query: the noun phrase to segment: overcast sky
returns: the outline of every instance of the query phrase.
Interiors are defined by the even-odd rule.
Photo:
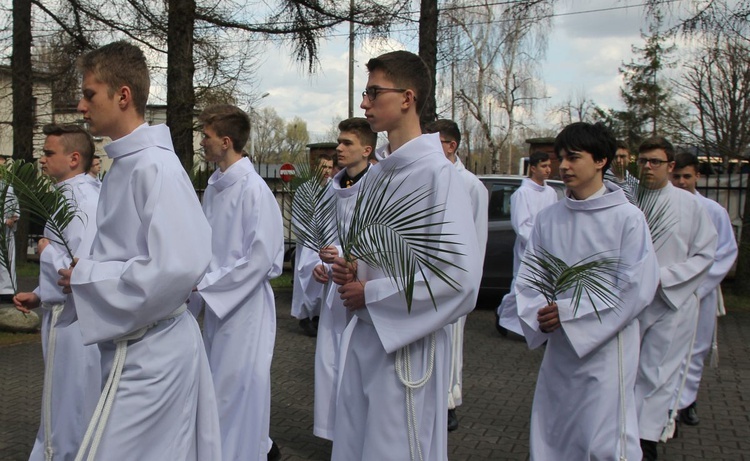
[[[621,107],[619,92],[621,81],[618,70],[622,62],[628,62],[632,59],[631,45],[642,46],[641,31],[649,31],[641,0],[570,0],[557,3],[546,58],[541,67],[541,73],[549,99],[537,109],[537,118],[543,123],[545,109],[582,93],[600,105],[608,107]],[[333,121],[347,116],[348,27],[342,27],[334,36],[320,45],[320,69],[312,77],[292,59],[289,51],[286,47],[267,46],[259,69],[257,94],[267,92],[271,94],[257,103],[257,107],[274,107],[281,117],[288,120],[297,115],[306,121],[313,140],[317,140],[333,125]],[[400,49],[417,52],[416,30],[399,33],[385,43],[357,42],[355,54],[355,94],[360,94],[366,83],[364,64],[369,58],[383,52]],[[363,113],[358,107],[361,98],[355,98],[355,116]]]

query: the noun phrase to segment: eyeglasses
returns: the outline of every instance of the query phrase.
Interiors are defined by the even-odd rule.
[[[396,88],[388,88],[378,87],[372,86],[365,89],[362,93],[362,98],[367,97],[370,102],[374,101],[380,93],[389,92],[404,92],[408,89]]]
[[[644,166],[649,163],[652,167],[657,168],[661,166],[662,164],[669,163],[669,161],[667,160],[656,159],[646,158],[637,158],[637,163],[642,166]]]

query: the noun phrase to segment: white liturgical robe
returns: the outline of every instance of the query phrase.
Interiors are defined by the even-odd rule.
[[[632,205],[620,188],[606,181],[607,192],[602,196],[580,201],[568,197],[539,213],[525,255],[540,255],[542,248],[571,265],[595,255],[618,259],[617,278],[608,277],[617,286],[610,289],[620,303],[613,307],[596,296],[583,295],[578,305],[574,306],[573,289],[563,293],[556,299],[561,327],[551,333],[542,332],[537,321],[537,311],[547,305],[545,298],[528,283],[529,267],[522,263],[515,285],[521,322],[529,348],[536,348],[547,342],[537,381],[532,410],[530,436],[531,459],[539,461],[619,460],[622,449],[630,460],[641,460],[633,387],[637,369],[639,335],[636,317],[653,298],[658,281],[658,265],[645,219],[639,209]]]
[[[339,286],[331,282],[325,285],[312,281],[318,285],[327,289],[324,295],[321,309],[316,341],[315,362],[314,435],[333,441],[336,406],[341,337],[350,318],[337,291]],[[340,178],[344,175],[346,170],[342,170],[332,179],[328,192],[332,194],[336,203],[336,217],[337,225],[342,227],[342,234],[346,233],[362,180],[368,173],[364,174],[357,182],[347,188],[340,188]],[[336,245],[341,254],[341,248],[337,240]],[[318,258],[318,266],[322,262]]]
[[[342,337],[341,350],[342,355],[332,454],[332,461],[381,461],[387,459],[416,459],[420,450],[425,460],[447,460],[447,389],[449,378],[450,344],[449,325],[473,309],[476,300],[482,265],[474,229],[469,197],[455,168],[445,157],[437,134],[427,134],[411,140],[389,155],[385,154],[389,146],[378,150],[379,163],[372,166],[361,187],[365,187],[381,175],[393,173],[393,182],[384,195],[393,200],[421,187],[430,192],[426,199],[412,207],[444,207],[444,211],[431,215],[426,222],[436,223],[429,231],[450,234],[441,238],[441,248],[455,251],[460,254],[440,253],[441,257],[449,259],[463,270],[435,261],[461,287],[456,291],[430,273],[426,273],[436,305],[432,302],[421,275],[417,275],[411,309],[408,313],[404,296],[392,280],[379,271],[359,261],[357,278],[365,283],[365,307],[355,311]],[[407,392],[403,381],[420,383]],[[401,371],[401,380],[397,374],[397,366]]]
[[[524,178],[520,186],[511,196],[511,224],[516,234],[514,247],[513,273],[514,277],[509,293],[504,296],[498,309],[499,325],[519,335],[523,335],[523,330],[520,324],[514,286],[516,276],[533,228],[536,216],[541,210],[557,202],[559,197],[553,188],[547,185],[541,186],[529,178]]]
[[[81,258],[72,273],[71,286],[84,344],[98,343],[102,356],[102,372],[105,377],[109,374],[118,338],[148,327],[142,338],[129,341],[120,383],[115,391],[113,405],[99,445],[97,459],[117,459],[125,456],[142,461],[163,461],[167,459],[197,461],[221,459],[220,437],[214,390],[200,330],[193,316],[179,310],[202,277],[211,259],[211,232],[189,179],[174,152],[168,128],[164,124],[151,127],[144,125],[104,147],[113,163],[102,185],[97,213],[98,230],[88,259]]]
[[[96,406],[101,388],[101,370],[99,348],[95,345],[84,346],[78,321],[66,326],[56,326],[51,323],[57,319],[63,304],[70,301],[57,283],[59,279],[58,270],[70,267],[71,259],[65,248],[52,233],[47,227],[43,234],[51,242],[40,255],[40,269],[39,286],[35,291],[42,303],[42,343],[45,361],[45,376],[43,390],[40,428],[29,461],[45,461],[45,450],[51,450],[53,460],[72,461],[76,455],[87,426]],[[88,256],[96,230],[96,214],[99,191],[85,179],[86,174],[80,174],[57,184],[70,203],[76,210],[77,215],[64,230],[65,240],[75,257]]]
[[[204,323],[204,337],[216,393],[220,420],[223,457],[224,461],[245,460],[265,461],[270,447],[271,367],[276,329],[275,300],[270,280],[281,274],[283,262],[283,224],[279,206],[273,194],[246,157],[227,167],[225,172],[215,171],[209,179],[203,201],[203,209],[212,229],[212,243],[213,255],[208,271],[197,287],[206,304]]]
[[[738,253],[738,249],[730,218],[726,210],[716,202],[701,195],[696,190],[696,195],[705,208],[718,234],[717,247],[713,263],[696,293],[700,301],[698,324],[695,341],[691,355],[688,373],[683,391],[677,409],[684,409],[696,401],[698,391],[703,371],[704,361],[710,350],[714,337],[718,307],[720,300],[720,284],[733,265]]]
[[[658,192],[656,209],[662,208],[662,203],[667,203],[663,221],[667,229],[654,243],[660,267],[660,286],[652,302],[639,316],[641,339],[640,361],[635,389],[640,433],[640,438],[649,441],[658,441],[668,424],[669,414],[683,361],[689,356],[691,343],[696,328],[699,302],[696,293],[714,260],[717,238],[716,231],[699,199],[692,194],[668,184]]]
[[[7,295],[14,295],[14,287],[16,280],[15,236],[17,224],[13,224],[10,228],[6,224],[6,220],[14,217],[18,217],[20,213],[18,202],[11,185],[8,188],[3,206],[4,213],[2,223],[0,223],[2,231],[6,233],[6,240],[8,247],[8,251],[11,256],[10,261],[10,273],[4,265],[0,264],[0,294]],[[0,188],[5,186],[0,181]]]
[[[487,189],[475,174],[466,169],[460,159],[457,156],[454,165],[460,176],[465,188],[469,195],[477,239],[480,260],[484,262],[488,231],[488,206],[489,194]],[[466,317],[462,316],[453,324],[451,334],[451,352],[450,381],[448,390],[449,398],[448,409],[460,406],[462,402],[462,378],[463,356],[463,334]]]

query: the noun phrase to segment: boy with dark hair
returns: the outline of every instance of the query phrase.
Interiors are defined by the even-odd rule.
[[[337,286],[333,284],[328,284],[322,294],[323,300],[320,312],[315,358],[315,380],[314,435],[333,441],[336,406],[336,389],[340,351],[340,340],[348,321],[346,310],[336,292]],[[337,154],[337,163],[342,169],[331,181],[328,193],[333,195],[336,205],[336,225],[343,226],[342,232],[346,232],[350,217],[355,205],[361,182],[369,170],[370,165],[368,159],[376,146],[377,134],[372,131],[366,119],[359,117],[342,120],[338,125],[340,132],[338,137]],[[340,242],[320,250],[318,263],[313,272],[313,278],[320,284],[327,284],[330,279],[330,265],[340,253]]]
[[[450,353],[450,324],[471,311],[476,300],[482,265],[470,210],[466,205],[470,199],[455,168],[446,160],[437,134],[422,135],[419,114],[429,91],[430,83],[426,66],[418,56],[405,51],[396,51],[371,60],[367,64],[369,75],[361,106],[373,131],[388,133],[389,144],[378,150],[379,163],[371,167],[361,187],[366,187],[384,175],[392,175],[392,183],[384,193],[395,200],[413,190],[431,191],[422,202],[412,206],[422,209],[433,207],[444,210],[419,221],[415,225],[431,225],[430,231],[444,235],[434,245],[456,253],[439,253],[464,270],[433,259],[435,264],[461,286],[458,292],[430,272],[426,272],[437,310],[419,274],[416,280],[410,313],[403,294],[384,273],[361,262],[349,265],[342,257],[335,258],[332,276],[344,305],[353,316],[342,337],[342,355],[332,456],[333,461],[404,459],[447,460],[447,393]],[[397,187],[408,178],[403,188]]]
[[[568,189],[566,198],[540,211],[537,215],[515,286],[519,315],[528,345],[533,349],[547,343],[537,381],[531,417],[530,442],[531,460],[640,459],[633,388],[637,366],[639,339],[636,317],[651,300],[657,285],[658,269],[646,222],[642,213],[628,201],[621,189],[603,179],[603,173],[615,154],[615,140],[610,130],[601,124],[575,123],[564,128],[555,139],[555,151],[560,160],[560,174]],[[530,256],[546,259],[543,252],[549,252],[570,266],[584,260],[611,258],[616,262],[615,273],[598,273],[612,284],[609,290],[619,304],[613,305],[596,293],[576,297],[572,288],[562,293],[550,304],[529,280],[534,278]]]
[[[649,215],[652,237],[660,267],[658,292],[649,306],[639,315],[641,342],[639,366],[635,389],[643,460],[650,461],[657,459],[657,441],[666,441],[672,436],[676,414],[672,409],[675,390],[679,387],[680,364],[689,359],[698,315],[699,300],[696,294],[714,260],[717,241],[717,233],[699,199],[688,192],[674,187],[669,180],[674,164],[674,148],[664,137],[653,137],[644,141],[639,148],[638,162],[641,172],[641,186],[646,189],[642,194],[647,194],[649,205],[643,207]]]
[[[612,166],[612,168],[608,169],[605,173],[604,179],[609,181],[622,188],[631,203],[636,203],[638,187],[638,179],[631,175],[628,170],[631,161],[629,149],[626,143],[621,140],[617,140],[617,148]]]
[[[475,225],[480,259],[484,261],[488,229],[488,191],[481,181],[472,173],[466,169],[457,154],[457,150],[460,144],[461,136],[458,126],[453,120],[442,119],[431,123],[426,127],[426,133],[439,133],[442,147],[446,158],[456,167],[465,188],[471,199],[472,213]],[[452,345],[450,382],[448,391],[448,432],[458,429],[458,420],[455,408],[462,404],[463,334],[466,317],[462,317],[452,325]]]
[[[697,425],[699,421],[696,406],[697,395],[705,360],[716,340],[716,317],[723,314],[723,301],[720,284],[733,265],[738,253],[738,248],[731,221],[727,212],[720,204],[700,194],[696,187],[700,177],[698,157],[685,152],[675,155],[675,165],[671,178],[672,184],[695,195],[704,206],[718,234],[717,248],[714,260],[705,279],[696,292],[700,302],[696,335],[688,367],[684,388],[677,398],[676,402],[681,422],[690,425]]]
[[[95,345],[84,345],[78,321],[65,326],[57,324],[65,304],[70,301],[57,284],[59,270],[70,266],[71,260],[65,247],[45,228],[45,237],[39,240],[38,248],[40,268],[39,285],[33,292],[17,293],[13,301],[17,308],[24,312],[42,305],[42,337],[45,366],[40,427],[29,460],[36,461],[51,459],[73,459],[78,450],[89,420],[94,412],[101,386],[101,370],[99,348]],[[79,125],[62,125],[48,124],[42,128],[46,137],[39,163],[43,172],[51,177],[81,219],[73,219],[63,231],[70,250],[77,256],[88,255],[96,230],[96,217],[99,189],[87,180],[85,172],[91,161],[93,142],[87,131]]]
[[[220,437],[214,389],[200,331],[194,317],[186,312],[185,302],[211,261],[211,230],[203,214],[192,184],[174,152],[168,128],[164,125],[150,126],[145,122],[144,115],[149,88],[149,75],[145,57],[139,48],[125,42],[114,42],[84,55],[78,63],[83,76],[82,95],[78,107],[92,134],[113,139],[104,149],[113,161],[101,190],[96,222],[98,230],[89,253],[69,269],[59,271],[64,292],[72,294],[84,344],[98,344],[102,355],[102,372],[109,375],[100,400],[102,412],[96,412],[89,426],[94,439],[84,438],[79,455],[89,453],[90,459],[131,459],[152,460],[175,459],[190,461],[221,459]]]
[[[255,170],[250,160],[241,153],[249,137],[250,125],[249,115],[234,105],[215,105],[207,108],[200,114],[203,138],[201,142],[207,161],[216,163],[218,168],[209,179],[203,199],[203,210],[212,228],[212,258],[206,273],[195,289],[205,303],[204,339],[218,404],[223,459],[254,460],[278,459],[281,453],[269,437],[271,402],[271,367],[276,329],[275,302],[270,280],[281,274],[283,262],[283,223],[278,203],[265,182]]]
[[[514,246],[513,273],[514,279],[511,283],[510,292],[503,297],[497,311],[497,326],[502,336],[506,336],[510,331],[522,337],[523,331],[519,320],[514,287],[515,281],[537,214],[543,209],[558,201],[558,196],[554,189],[545,183],[551,172],[551,163],[548,152],[534,151],[529,158],[529,164],[528,177],[523,180],[520,187],[511,195],[511,224],[516,234],[516,238]]]

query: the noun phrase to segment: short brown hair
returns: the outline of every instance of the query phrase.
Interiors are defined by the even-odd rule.
[[[235,106],[227,104],[218,104],[207,107],[200,115],[199,119],[203,125],[211,127],[219,137],[229,137],[233,144],[233,148],[238,152],[242,150],[248,141],[250,132],[250,120],[247,113]]]
[[[457,147],[460,145],[461,139],[460,131],[458,125],[453,120],[447,119],[439,119],[426,125],[426,133],[438,133],[444,137],[456,142]]]
[[[125,41],[118,41],[103,46],[80,57],[77,62],[77,67],[84,74],[91,72],[95,78],[108,86],[108,94],[111,99],[116,90],[123,86],[129,87],[136,112],[144,116],[150,89],[150,81],[149,72],[144,54],[140,48]]]
[[[388,53],[369,60],[366,65],[368,72],[379,70],[397,86],[406,89],[410,89],[414,91],[415,95],[417,114],[420,115],[429,96],[432,86],[429,69],[425,62],[418,55],[402,50]]]
[[[355,134],[362,145],[369,146],[374,150],[377,144],[377,133],[372,130],[370,125],[366,118],[360,117],[353,117],[341,121],[338,125],[339,132],[349,132]]]
[[[87,172],[91,167],[93,161],[95,148],[93,138],[82,126],[73,124],[47,124],[43,126],[43,134],[46,136],[56,136],[60,137],[61,142],[67,153],[77,152],[81,155],[83,170]]]
[[[675,155],[675,150],[673,146],[665,137],[661,136],[655,136],[648,138],[641,143],[638,149],[639,154],[647,152],[658,149],[662,149],[665,153],[669,162],[674,161]]]

